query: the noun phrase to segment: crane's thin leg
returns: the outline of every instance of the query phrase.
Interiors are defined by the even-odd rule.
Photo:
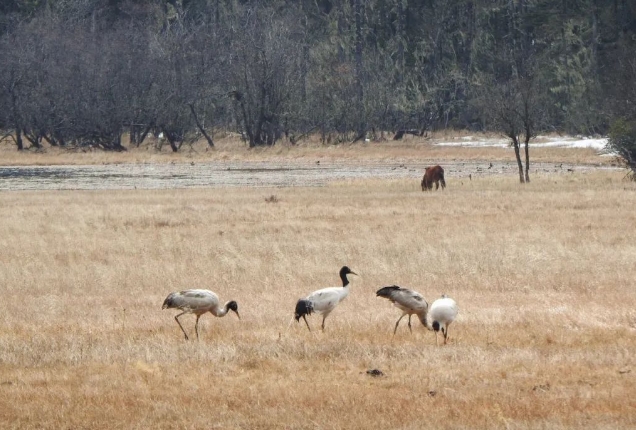
[[[448,327],[447,327],[444,329],[443,327],[442,332],[444,336],[444,345],[448,344],[447,343],[448,331]]]
[[[411,319],[412,314],[409,314],[408,325],[409,329],[412,335]]]
[[[394,332],[394,334],[395,336],[399,323],[401,320],[406,314],[402,314],[398,320],[397,321],[395,325]]]
[[[197,338],[198,341],[199,339],[198,328],[198,324],[200,316],[201,315],[197,315],[195,326],[195,330]]]
[[[188,336],[186,332],[180,323],[178,317],[188,312],[183,312],[175,316],[175,319],[178,324],[180,327],[185,336],[185,339],[188,340],[189,340]]]
[[[322,327],[323,332],[325,327],[325,322],[326,316],[327,315],[323,316]]]
[[[293,315],[292,318],[291,318],[289,323],[287,327],[287,329],[288,331],[291,326],[294,320],[294,319]]]
[[[307,326],[307,327],[311,333],[311,329],[306,319],[305,315],[303,315],[303,318]]]

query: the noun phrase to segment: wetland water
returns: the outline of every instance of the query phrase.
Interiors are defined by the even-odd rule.
[[[324,162],[267,161],[263,162],[206,162],[85,165],[33,166],[0,166],[0,190],[84,190],[169,189],[202,187],[302,187],[323,186],[333,181],[376,178],[381,179],[413,178],[419,183],[425,167],[435,163],[421,163],[353,162],[348,163]],[[464,179],[495,175],[516,175],[517,167],[515,162],[502,162],[490,163],[470,161],[439,162],[444,168],[447,182],[460,178]],[[589,165],[572,165],[548,163],[531,164],[531,172],[565,174],[575,171],[589,171],[603,168]]]

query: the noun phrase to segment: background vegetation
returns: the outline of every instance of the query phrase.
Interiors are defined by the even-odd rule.
[[[140,145],[149,133],[162,133],[173,152],[199,137],[214,145],[214,130],[236,130],[250,146],[274,145],[283,136],[294,144],[309,133],[319,133],[325,143],[384,138],[383,132],[419,134],[446,127],[499,132],[520,137],[514,145],[541,130],[604,135],[616,119],[628,124],[635,122],[636,90],[636,6],[629,0],[429,0],[416,2],[404,0],[297,1],[199,0],[11,0],[0,3],[0,126],[19,148],[53,146],[89,146],[123,151],[122,134],[130,133],[130,145]]]

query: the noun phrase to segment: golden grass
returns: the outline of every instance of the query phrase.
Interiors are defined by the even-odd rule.
[[[321,144],[318,136],[313,136],[293,146],[286,140],[281,140],[274,147],[248,149],[247,144],[234,135],[218,135],[215,139],[215,149],[210,149],[204,139],[191,146],[184,146],[179,153],[172,153],[168,144],[164,144],[161,151],[156,151],[154,138],[149,138],[142,147],[136,148],[123,141],[129,151],[122,153],[104,152],[100,150],[70,150],[48,147],[39,152],[29,151],[17,152],[14,147],[6,142],[0,146],[1,165],[38,165],[136,163],[154,163],[219,160],[236,161],[248,161],[287,160],[336,161],[345,159],[349,161],[369,161],[402,162],[425,161],[437,162],[463,160],[514,161],[514,153],[511,148],[434,146],[434,143],[461,139],[467,133],[459,131],[433,133],[426,137],[407,136],[402,140],[393,142],[391,135],[385,134],[383,141],[350,144],[330,145]],[[531,162],[553,162],[597,164],[608,165],[616,162],[613,158],[601,156],[593,149],[581,149],[550,147],[544,148],[534,147],[530,150]],[[473,134],[475,138],[500,139],[502,137],[490,134]]]
[[[308,189],[199,189],[174,191],[0,192],[0,284],[4,290],[0,307],[0,428],[148,428],[341,429],[402,428],[627,428],[636,426],[636,264],[636,187],[621,180],[621,173],[577,174],[540,178],[522,187],[510,176],[451,183],[444,192],[421,193],[418,181],[355,181]],[[434,335],[414,320],[412,336],[403,323],[395,337],[391,333],[400,312],[374,293],[378,288],[395,283],[419,290],[430,302],[444,292],[457,299],[461,313],[450,329],[451,344],[436,348]],[[242,318],[202,316],[200,341],[186,342],[173,318],[175,311],[160,310],[167,293],[186,288],[210,288],[224,300],[237,299]],[[350,296],[327,319],[326,332],[308,332],[303,324],[290,323],[296,299],[318,288],[338,285],[337,270],[345,263],[356,271]],[[192,332],[195,317],[183,316],[184,327]],[[366,370],[380,368],[386,376],[372,378]],[[317,329],[321,318],[313,315],[309,323]]]

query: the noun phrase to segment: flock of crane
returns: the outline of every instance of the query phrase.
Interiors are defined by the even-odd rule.
[[[446,345],[448,337],[448,328],[458,315],[458,306],[454,300],[444,295],[432,303],[430,307],[422,295],[412,290],[394,285],[383,287],[377,291],[376,295],[390,300],[402,313],[395,325],[394,336],[402,318],[408,314],[408,327],[412,333],[411,320],[412,315],[417,315],[423,325],[436,333],[436,343],[439,344],[438,337],[440,330]],[[178,309],[183,311],[174,318],[188,341],[188,335],[179,321],[179,317],[187,313],[196,314],[195,332],[198,340],[198,325],[200,316],[208,312],[218,317],[223,317],[230,311],[234,312],[240,320],[237,302],[233,300],[228,302],[221,306],[218,296],[213,292],[205,289],[192,289],[169,294],[164,301],[162,309]],[[343,287],[330,287],[317,290],[297,302],[294,317],[298,323],[302,317],[311,332],[306,316],[315,312],[323,316],[321,328],[325,329],[325,319],[349,294],[349,281],[346,275],[358,275],[345,265],[339,272]]]

